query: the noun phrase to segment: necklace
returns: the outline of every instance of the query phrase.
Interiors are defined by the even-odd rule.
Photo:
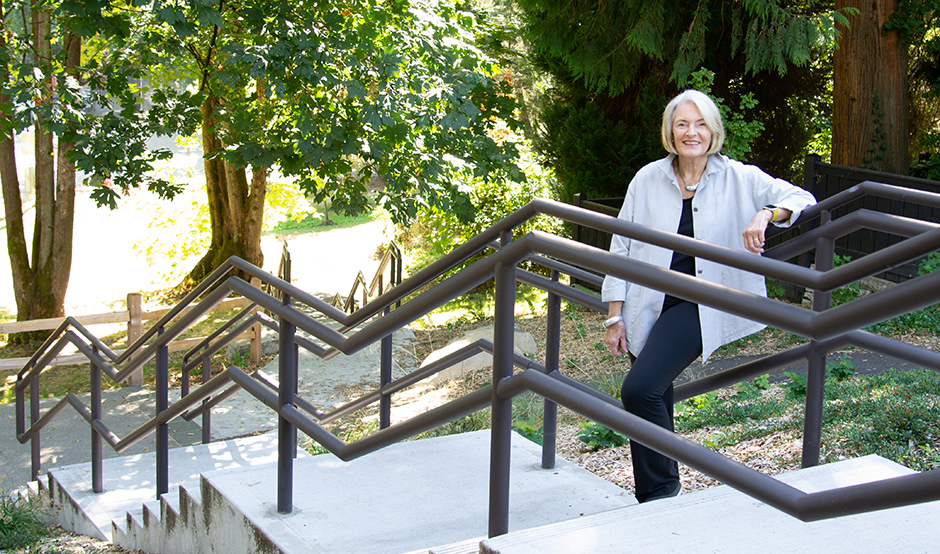
[[[687,184],[682,175],[682,172],[677,163],[676,162],[675,172],[679,178],[685,189],[690,192],[695,192],[701,182],[702,178],[697,182],[693,184]],[[707,175],[703,177],[707,184]]]

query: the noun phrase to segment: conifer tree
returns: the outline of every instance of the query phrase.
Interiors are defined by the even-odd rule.
[[[625,0],[617,3],[598,0],[518,0],[524,22],[524,34],[536,63],[555,77],[555,87],[542,111],[544,131],[536,145],[571,189],[560,193],[585,192],[592,196],[621,196],[628,178],[640,165],[662,154],[658,136],[658,119],[667,99],[686,86],[692,73],[703,66],[715,72],[714,94],[725,97],[735,109],[748,92],[757,93],[764,118],[786,121],[806,117],[786,95],[798,93],[801,88],[813,96],[826,70],[813,63],[814,53],[830,46],[836,35],[835,22],[845,23],[844,15],[827,7],[824,2],[764,0],[683,0],[667,3],[655,0]],[[769,146],[756,144],[754,156],[759,158]],[[798,149],[790,146],[789,158],[799,157]]]

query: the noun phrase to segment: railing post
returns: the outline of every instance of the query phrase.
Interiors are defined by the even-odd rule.
[[[102,437],[92,425],[91,434],[91,459],[93,492],[97,494],[103,492],[102,458]],[[90,362],[90,389],[91,411],[92,421],[100,421],[102,412],[102,388],[101,370],[95,362]],[[98,353],[98,346],[93,346],[93,352]]]
[[[127,344],[131,345],[141,336],[143,331],[142,306],[142,294],[138,292],[127,294],[127,307],[129,315],[127,329]],[[143,382],[143,367],[141,366],[130,375],[128,383],[132,386],[142,386]]]
[[[560,313],[561,299],[556,293],[549,292],[547,298],[547,323],[545,349],[545,366],[547,374],[558,370],[560,342]],[[545,398],[543,406],[542,463],[542,469],[553,469],[555,465],[557,425],[557,403]],[[557,282],[559,278],[558,270],[552,270],[552,280]]]
[[[169,429],[168,422],[157,424],[155,432],[156,444],[156,470],[157,500],[162,495],[167,493],[169,489]],[[156,417],[160,416],[168,407],[169,369],[169,352],[168,345],[164,344],[157,349],[155,357]],[[164,327],[158,330],[158,337],[162,336],[165,331]]]
[[[810,340],[810,353],[807,360],[808,364],[806,399],[804,414],[804,431],[801,464],[803,468],[817,466],[820,462],[822,415],[825,398],[825,375],[827,354],[817,349],[817,341]],[[825,272],[833,268],[834,248],[834,239],[822,238],[817,241],[816,250],[816,270]],[[831,307],[831,293],[814,290],[813,299],[813,310],[820,313]],[[831,222],[831,213],[827,210],[820,214],[820,226]]]
[[[501,380],[512,375],[513,369],[514,313],[516,276],[515,266],[500,262],[495,269],[495,309],[493,358],[491,442],[489,521],[488,534],[492,537],[508,533],[511,440],[512,424],[512,399],[500,399],[498,393],[498,386]],[[511,231],[505,231],[500,235],[501,249],[506,247],[512,240]]]
[[[285,418],[279,414],[278,423],[278,458],[277,509],[279,513],[287,514],[292,512],[293,472],[293,461],[296,450],[297,428]],[[297,362],[297,350],[295,342],[296,326],[282,317],[279,322],[279,379],[278,402],[279,406],[293,405],[297,382],[298,373]],[[284,292],[283,305],[289,306],[292,298]]]
[[[209,444],[211,441],[211,409],[204,409],[202,413],[202,444]],[[202,378],[203,384],[207,383],[211,377],[211,360],[209,356],[203,356],[202,361]],[[205,405],[209,402],[210,398],[205,398],[202,403]]]
[[[250,329],[249,359],[252,364],[260,364],[262,357],[262,323],[256,322]],[[258,289],[262,288],[261,280],[257,277],[252,277],[250,283]],[[252,315],[257,314],[260,308],[256,306],[252,311]]]
[[[41,466],[41,433],[34,428],[40,417],[40,401],[39,378],[37,374],[30,378],[30,417],[31,421],[30,425],[33,430],[31,441],[31,480],[37,480]]]
[[[392,382],[392,374],[393,334],[389,334],[381,339],[381,350],[380,357],[381,361],[380,374],[380,391]],[[391,395],[382,391],[380,398],[380,428],[383,429],[390,427],[391,423]],[[390,307],[386,307],[384,311],[384,315],[389,315],[390,311]]]

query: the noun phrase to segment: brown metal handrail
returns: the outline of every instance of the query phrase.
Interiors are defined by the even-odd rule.
[[[396,243],[392,240],[382,257],[371,282],[367,284],[365,276],[359,271],[353,282],[349,293],[344,300],[338,292],[332,302],[333,306],[341,309],[347,313],[352,313],[357,310],[355,295],[362,288],[362,306],[366,305],[370,298],[376,297],[376,291],[380,294],[387,292],[402,282],[402,257],[400,249]],[[389,282],[387,286],[383,286],[385,271],[391,264]]]
[[[841,306],[829,308],[825,292],[872,274],[876,265],[923,256],[940,248],[940,229],[898,223],[896,216],[866,215],[865,224],[907,229],[916,236],[873,255],[835,269],[820,268],[833,237],[795,238],[794,243],[816,242],[818,267],[814,270],[694,241],[547,200],[536,200],[354,313],[346,314],[285,281],[232,257],[183,301],[188,304],[214,286],[197,308],[151,333],[152,343],[144,348],[145,336],[116,358],[78,326],[58,330],[20,373],[17,385],[17,437],[38,444],[38,430],[68,404],[76,408],[109,443],[116,441],[100,420],[100,404],[83,411],[70,396],[41,418],[38,413],[38,379],[44,363],[63,341],[75,342],[90,357],[93,372],[103,371],[117,381],[132,368],[156,356],[159,384],[166,379],[166,343],[195,321],[205,305],[210,307],[234,291],[276,315],[280,342],[279,387],[232,367],[168,407],[165,389],[158,391],[158,416],[131,436],[137,438],[155,428],[158,436],[158,495],[165,484],[165,423],[233,382],[257,397],[280,415],[278,510],[288,513],[292,504],[293,432],[302,430],[343,459],[354,458],[487,406],[492,406],[490,536],[508,531],[508,465],[512,397],[524,390],[534,390],[553,403],[563,404],[805,521],[940,498],[940,471],[807,495],[624,412],[615,400],[576,384],[557,372],[559,296],[599,307],[572,289],[558,285],[557,272],[573,265],[624,279],[811,338],[810,343],[678,389],[681,396],[768,366],[807,358],[810,362],[803,464],[818,454],[818,438],[810,436],[821,423],[815,415],[821,396],[825,354],[841,344],[854,344],[878,351],[892,351],[940,372],[940,354],[862,332],[860,328],[940,301],[940,272],[918,278]],[[486,388],[348,445],[331,435],[322,425],[333,415],[313,411],[311,420],[297,394],[296,329],[301,329],[327,344],[322,357],[354,353],[495,276],[496,282],[495,336],[493,346],[493,390]],[[512,242],[511,229],[540,212],[728,265],[800,284],[816,290],[815,312],[708,283],[535,231]],[[513,355],[513,313],[517,278],[543,285],[549,292],[549,331],[544,368]],[[479,260],[388,313],[389,307],[484,249],[499,237],[499,251]],[[514,267],[524,259],[554,257],[553,280],[522,272]],[[292,301],[301,302],[351,329],[366,324],[348,337],[291,306]],[[261,279],[285,295],[280,301],[234,276],[219,282],[232,268]],[[807,217],[818,217],[822,228],[840,228],[829,223],[829,206],[810,209]],[[875,194],[904,194],[893,187],[864,183],[859,188]],[[25,428],[23,393],[30,387],[32,426]],[[408,378],[381,384],[380,399],[403,386]],[[528,368],[514,376],[513,368],[518,362]],[[940,194],[923,198],[940,206]]]

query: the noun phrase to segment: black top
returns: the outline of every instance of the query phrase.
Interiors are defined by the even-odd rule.
[[[689,237],[694,237],[694,231],[692,205],[692,199],[683,199],[683,207],[677,233]],[[671,270],[695,276],[695,258],[687,254],[674,251],[670,267]],[[677,304],[685,300],[670,295],[666,295],[664,303],[664,310]]]

